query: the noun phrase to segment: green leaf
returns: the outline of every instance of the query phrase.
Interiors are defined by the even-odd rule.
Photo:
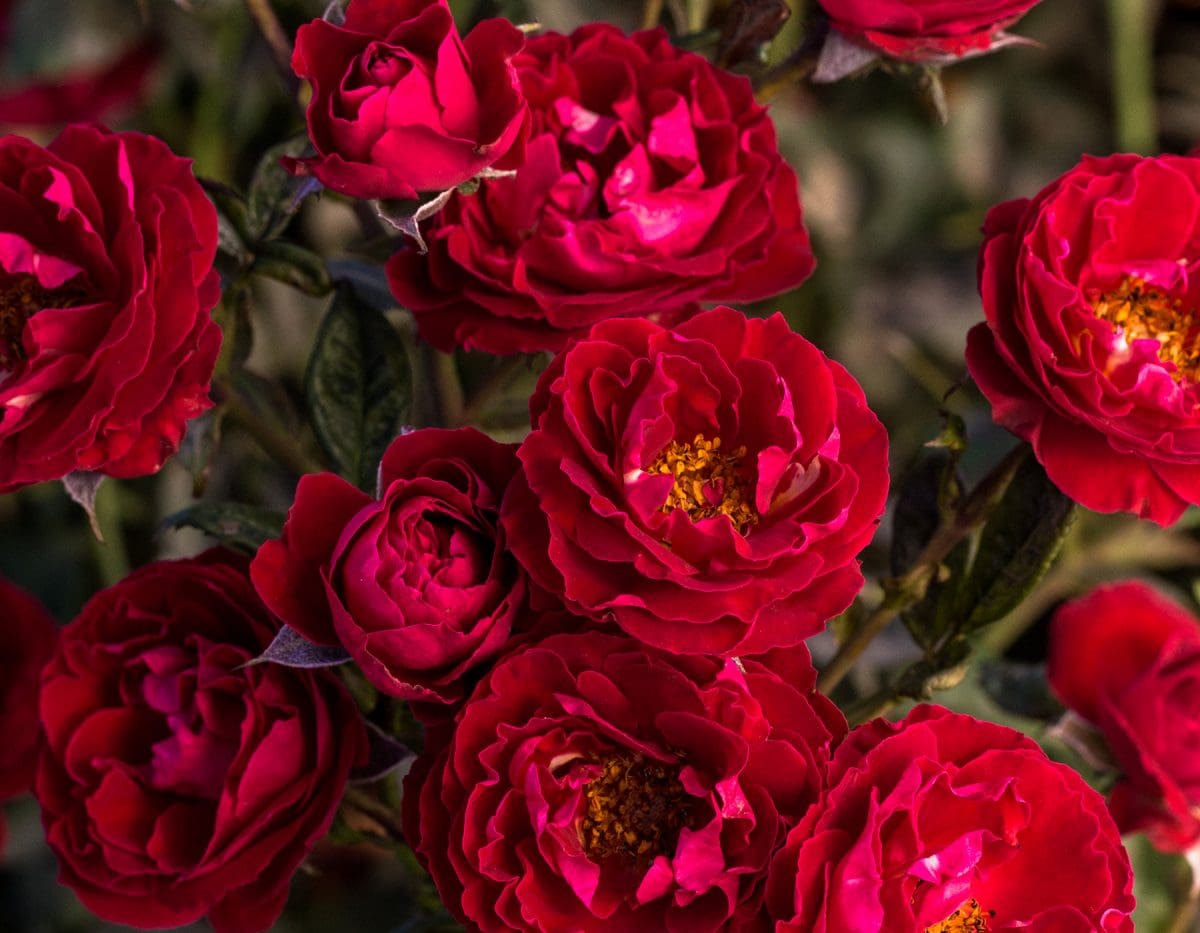
[[[267,150],[260,160],[250,185],[247,203],[247,229],[251,240],[265,240],[280,235],[297,211],[303,199],[321,188],[312,178],[292,177],[279,161],[283,157],[299,158],[309,146],[308,135],[300,135],[287,140]]]
[[[229,547],[253,555],[262,543],[280,536],[285,518],[282,514],[265,508],[229,502],[201,502],[168,516],[161,524],[161,529],[196,528],[218,539]]]
[[[306,388],[313,426],[319,440],[343,476],[365,490],[374,491],[379,460],[407,414],[411,397],[411,376],[402,340],[384,316],[361,300],[351,287],[343,285],[338,289],[318,333],[306,376]]]
[[[956,613],[961,621],[959,631],[970,632],[1003,618],[1028,595],[1048,570],[1066,538],[1077,512],[1074,502],[1055,487],[1035,458],[1029,455],[1023,462],[983,529],[975,559],[959,596]]]
[[[910,472],[901,487],[894,514],[891,565],[893,575],[901,576],[915,565],[923,549],[962,495],[963,485],[957,470],[958,451],[940,444],[940,448],[922,458]],[[957,592],[961,587],[970,549],[969,541],[964,541],[951,551],[937,575],[929,584],[923,599],[902,613],[901,619],[917,644],[930,650],[941,641],[954,622],[953,609]]]
[[[251,269],[252,273],[266,276],[291,286],[310,295],[319,296],[327,294],[332,290],[333,285],[323,260],[315,253],[294,243],[278,240],[272,240],[261,243]]]

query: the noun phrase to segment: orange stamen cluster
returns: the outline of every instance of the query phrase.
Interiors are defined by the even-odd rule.
[[[698,433],[690,444],[673,440],[648,469],[648,473],[674,476],[674,484],[661,510],[684,509],[694,521],[721,515],[727,515],[741,534],[759,521],[759,515],[746,497],[748,482],[742,471],[742,462],[746,455],[746,446],[739,446],[731,452],[723,452],[719,435],[710,440]]]
[[[1092,305],[1096,317],[1112,324],[1128,343],[1141,339],[1153,338],[1159,342],[1158,358],[1175,366],[1172,375],[1175,380],[1200,381],[1200,324],[1197,320],[1196,309],[1184,308],[1180,300],[1134,276],[1127,276],[1116,290],[1102,294],[1093,300]]]
[[[602,763],[602,772],[585,787],[586,808],[580,826],[582,842],[589,856],[596,861],[614,858],[630,863],[646,865],[659,855],[671,855],[674,851],[680,830],[687,824],[692,802],[679,779],[678,768],[632,753],[613,755]]]
[[[971,898],[950,916],[945,920],[927,928],[925,933],[988,933],[988,919],[994,915],[994,911],[983,911],[977,899]]]

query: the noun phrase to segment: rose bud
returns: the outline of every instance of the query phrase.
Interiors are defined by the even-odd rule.
[[[1086,596],[1061,606],[1052,621],[1048,670],[1051,686],[1064,703],[1100,731],[1122,776],[1109,795],[1109,808],[1123,832],[1147,832],[1156,846],[1166,851],[1186,851],[1200,841],[1200,708],[1200,626],[1192,614],[1139,581],[1098,587]]]
[[[313,175],[328,188],[356,198],[413,199],[420,193],[451,189],[490,167],[507,170],[520,163],[526,126],[526,109],[510,59],[523,45],[522,33],[503,18],[480,23],[464,40],[459,37],[447,0],[352,0],[341,24],[319,19],[299,28],[291,66],[298,76],[312,81],[312,99],[307,111],[309,133],[318,156],[289,163],[294,172]]]
[[[818,0],[829,17],[832,30],[850,41],[889,58],[918,63],[942,64],[985,53],[1001,46],[1025,41],[1004,32],[1041,0],[891,0]]]
[[[400,304],[414,313],[422,337],[443,351],[459,346],[501,354],[558,349],[602,319],[646,315],[667,324],[696,312],[698,302],[750,301],[774,296],[800,285],[815,268],[794,173],[779,153],[774,127],[765,109],[756,102],[749,80],[714,67],[701,56],[675,48],[661,30],[627,36],[611,25],[591,24],[567,36],[551,33],[534,36],[514,60],[531,113],[533,127],[525,161],[514,177],[485,180],[475,196],[456,195],[423,229],[428,254],[406,242],[388,264],[389,281]]]
[[[0,801],[22,794],[31,787],[38,754],[39,732],[37,709],[38,684],[42,668],[53,652],[57,637],[57,626],[45,608],[32,596],[16,586],[0,578],[0,694],[0,777]]]
[[[736,660],[662,653],[623,636],[593,632],[552,637],[509,654],[492,669],[463,706],[453,726],[427,748],[405,781],[404,829],[451,913],[473,931],[710,931],[754,928],[761,918],[763,883],[771,854],[820,793],[830,749],[845,733],[845,718],[814,688],[815,673],[804,647]]]
[[[849,605],[864,583],[856,557],[873,535],[888,489],[886,433],[850,374],[789,328],[783,318],[751,319],[729,308],[717,308],[671,330],[637,318],[605,322],[556,357],[539,382],[530,404],[533,429],[518,450],[523,469],[514,480],[501,512],[512,550],[551,603],[563,603],[575,614],[615,623],[631,635],[669,651],[737,655],[801,642]]]
[[[1200,158],[1119,156],[1088,158],[1029,200],[1010,201],[992,209],[985,222],[978,281],[987,320],[970,330],[966,356],[971,375],[992,406],[996,422],[1029,442],[1053,483],[1083,506],[1101,512],[1131,512],[1165,526],[1177,520],[1189,504],[1200,502],[1200,332],[1196,314],[1200,298]],[[1159,217],[1163,203],[1176,206],[1165,219]]]
[[[47,838],[59,862],[59,878],[100,918],[145,929],[188,924],[207,914],[217,933],[252,933],[270,928],[282,910],[294,871],[331,824],[352,765],[365,753],[365,732],[355,704],[334,674],[264,663],[249,665],[272,641],[277,625],[255,594],[242,559],[218,550],[193,559],[149,564],[93,598],[66,628],[41,680],[40,715],[45,738],[35,785]]]
[[[1013,730],[931,706],[919,706],[898,724],[878,719],[853,730],[832,757],[825,794],[792,831],[770,867],[766,902],[776,933],[872,933],[895,930],[922,933],[995,933],[1017,929],[1069,933],[1133,931],[1132,870],[1117,830],[1099,794],[1071,769],[1049,760],[1036,743]]]
[[[123,478],[155,473],[180,445],[187,420],[211,407],[208,391],[222,335],[209,313],[221,294],[213,264],[217,241],[217,214],[193,176],[189,161],[176,156],[159,140],[136,133],[114,134],[91,126],[70,126],[45,149],[17,135],[0,138],[0,325],[0,492],[82,470]]]
[[[470,427],[455,430],[423,429],[398,437],[385,452],[380,469],[380,499],[374,499],[333,474],[312,474],[302,478],[281,539],[263,544],[250,570],[262,600],[282,619],[311,641],[326,645],[343,645],[371,682],[386,694],[411,700],[452,703],[462,699],[464,674],[497,655],[508,640],[527,593],[526,575],[507,551],[506,534],[498,519],[501,498],[518,466],[513,445],[501,445]]]

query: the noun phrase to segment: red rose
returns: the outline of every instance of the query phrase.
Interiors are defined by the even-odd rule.
[[[987,322],[971,329],[966,358],[973,378],[990,401],[996,421],[1030,443],[1054,484],[1082,505],[1099,512],[1130,511],[1165,525],[1177,520],[1188,504],[1200,501],[1200,333],[1193,319],[1200,297],[1200,158],[1119,156],[1087,159],[1029,200],[1011,201],[993,208],[985,224],[979,279]],[[1167,222],[1151,218],[1164,203],[1174,205]]]
[[[303,476],[281,540],[264,543],[250,571],[261,597],[277,615],[310,640],[326,645],[342,644],[374,685],[387,694],[408,699],[450,703],[461,699],[463,674],[501,652],[525,599],[526,577],[508,551],[498,517],[501,497],[518,467],[514,445],[501,445],[472,428],[453,430],[424,429],[396,438],[382,457],[379,501],[330,473]]]
[[[796,176],[779,154],[774,128],[766,110],[755,102],[749,81],[716,68],[700,56],[674,48],[661,30],[627,36],[610,25],[592,24],[566,36],[550,33],[531,38],[515,62],[532,115],[533,129],[525,162],[514,178],[486,180],[476,196],[455,195],[426,228],[427,256],[406,243],[388,264],[389,281],[399,302],[414,313],[422,336],[442,350],[462,346],[497,353],[557,350],[601,319],[657,314],[665,323],[695,311],[693,303],[767,298],[795,287],[807,278],[815,265],[802,219]]]
[[[85,469],[123,478],[156,472],[181,443],[186,420],[209,408],[208,388],[222,337],[209,312],[219,297],[217,274],[212,268],[217,239],[216,213],[192,174],[189,161],[177,157],[159,140],[136,133],[113,134],[94,127],[72,126],[45,149],[17,135],[0,138],[0,198],[6,206],[0,214],[0,492]]]
[[[41,669],[53,652],[57,636],[57,626],[44,607],[30,594],[0,578],[0,737],[0,802],[29,790],[32,783],[38,752],[37,695]]]
[[[753,928],[760,921],[763,880],[770,855],[820,792],[830,748],[845,732],[845,721],[833,705],[814,690],[815,675],[804,647],[739,661],[660,653],[625,637],[594,633],[555,636],[503,658],[464,705],[445,744],[426,751],[405,781],[405,832],[430,872],[447,908],[472,931],[724,930]]]
[[[72,70],[65,74],[54,76],[39,75],[33,80],[14,85],[0,83],[0,125],[40,126],[100,120],[111,111],[135,103],[143,96],[149,78],[158,58],[156,42],[150,40],[136,42],[102,65]],[[20,0],[0,0],[0,50],[10,48],[10,31]]]
[[[357,198],[411,199],[424,191],[439,191],[457,186],[490,166],[511,167],[519,164],[527,114],[511,59],[524,43],[521,33],[503,18],[481,22],[464,40],[460,38],[446,0],[352,0],[342,25],[319,19],[299,28],[291,66],[299,77],[310,79],[313,92],[307,115],[310,136],[319,156],[291,164],[293,169],[313,174],[327,187]]]
[[[936,64],[983,53],[1014,39],[1003,32],[1041,0],[818,0],[830,18],[832,28],[845,37],[889,57],[906,61]]]
[[[873,534],[888,491],[887,436],[851,375],[790,329],[781,316],[751,320],[730,308],[703,313],[673,331],[640,319],[605,322],[557,357],[541,378],[531,402],[533,429],[518,451],[524,468],[514,480],[501,514],[514,552],[536,583],[577,614],[614,621],[631,635],[671,651],[738,655],[802,641],[848,605],[864,583],[856,558]]]
[[[1051,685],[1064,702],[1101,731],[1122,775],[1109,797],[1110,808],[1123,832],[1147,831],[1157,846],[1168,851],[1185,851],[1200,840],[1200,681],[1200,626],[1191,614],[1142,583],[1132,582],[1102,587],[1060,608],[1052,622],[1048,671]]]
[[[351,765],[365,749],[364,729],[353,701],[333,675],[266,664],[244,666],[270,644],[276,625],[250,585],[244,560],[212,550],[196,559],[150,564],[94,597],[64,630],[57,651],[41,677],[40,716],[45,737],[35,787],[48,840],[59,861],[61,882],[71,887],[90,910],[104,919],[144,928],[184,925],[207,914],[218,933],[248,933],[269,928],[283,908],[292,874],[332,821]]]
[[[1068,767],[1050,761],[1036,744],[1013,730],[925,705],[898,723],[875,720],[852,731],[832,758],[825,795],[792,832],[771,866],[766,900],[777,933],[843,933],[991,931],[1025,930],[1064,933],[1132,931],[1132,874],[1128,857],[1101,797]]]

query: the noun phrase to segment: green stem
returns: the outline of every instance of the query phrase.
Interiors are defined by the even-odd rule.
[[[918,602],[924,595],[938,568],[957,544],[981,526],[1029,452],[1028,444],[1020,444],[987,474],[963,501],[952,517],[941,525],[923,549],[910,570],[901,576],[883,581],[885,595],[883,601],[846,639],[818,679],[818,689],[828,695],[840,683],[869,645],[902,611]]]
[[[800,45],[784,60],[765,72],[755,80],[755,88],[756,96],[759,101],[766,101],[787,85],[807,79],[816,69],[828,34],[828,20],[823,16],[814,16],[809,19]]]
[[[104,533],[104,541],[99,540],[91,533],[87,534],[103,587],[113,586],[126,577],[130,571],[130,563],[124,535],[120,505],[121,489],[115,481],[107,480],[98,487],[94,504],[96,524]]]
[[[530,358],[523,355],[516,355],[507,358],[498,363],[466,401],[461,414],[461,424],[475,424],[491,403],[513,380],[524,368],[530,365]]]
[[[1116,140],[1118,148],[1125,151],[1151,154],[1157,150],[1157,125],[1155,109],[1153,51],[1153,33],[1155,0],[1108,0],[1114,109],[1116,118]]]
[[[430,389],[427,400],[430,408],[424,421],[434,426],[445,427],[456,427],[464,423],[464,400],[454,355],[438,351],[421,340],[416,348],[420,368],[425,376],[425,385]]]
[[[226,411],[258,444],[262,450],[283,467],[296,475],[324,471],[324,466],[308,455],[297,443],[293,435],[280,426],[262,417],[253,404],[244,397],[230,380],[220,379],[213,382],[213,394],[218,404],[224,405]]]
[[[290,41],[271,5],[270,0],[244,0],[247,11],[270,50],[276,68],[290,95],[295,98],[300,86],[299,81],[291,67],[292,50]]]
[[[661,19],[664,7],[664,0],[645,0],[643,8],[642,25],[642,29],[651,29],[657,26]]]

